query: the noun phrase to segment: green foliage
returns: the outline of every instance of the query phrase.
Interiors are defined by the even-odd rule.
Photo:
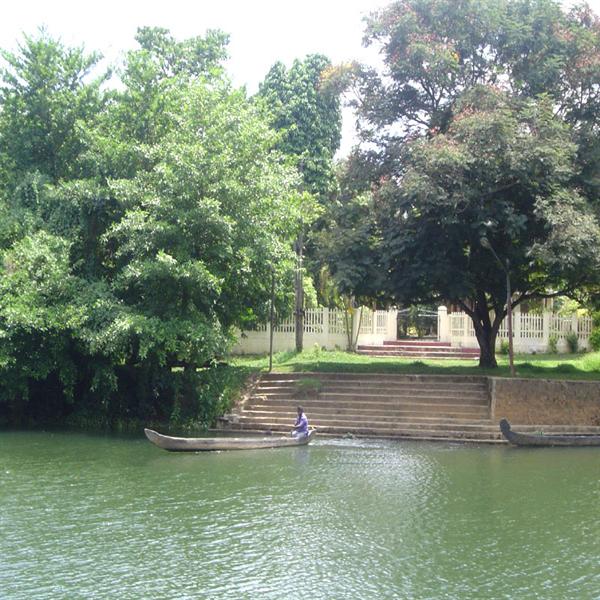
[[[378,272],[387,275],[379,293],[391,296],[397,304],[446,300],[460,305],[472,318],[481,346],[481,365],[495,366],[494,342],[505,310],[507,263],[515,303],[540,296],[550,289],[570,295],[583,286],[597,286],[600,232],[596,215],[600,153],[597,145],[600,102],[594,86],[599,74],[600,27],[597,17],[582,5],[565,14],[554,0],[512,1],[399,0],[369,17],[365,41],[379,47],[385,63],[385,76],[365,67],[343,68],[339,79],[354,78],[362,136],[370,144],[353,158],[356,173],[368,173],[376,210],[367,217],[376,242],[362,247],[364,260],[379,264]],[[499,259],[480,244],[486,236]]]
[[[390,133],[384,127],[399,121],[401,136],[410,136],[422,125],[444,131],[451,121],[455,101],[467,90],[477,86],[497,86],[512,90],[522,98],[548,94],[561,101],[560,114],[569,120],[590,123],[599,105],[594,94],[589,94],[600,71],[596,58],[600,44],[598,19],[588,7],[580,5],[565,14],[555,0],[535,0],[524,2],[517,0],[468,0],[462,3],[451,0],[401,0],[374,14],[367,20],[366,43],[380,47],[388,72],[385,80],[369,70],[359,74],[363,90],[360,107],[361,113],[372,126],[369,130],[379,140]]]
[[[126,208],[124,216],[105,233],[105,242],[114,248],[115,281],[120,297],[161,318],[170,313],[180,317],[200,312],[227,327],[237,323],[248,306],[262,311],[267,306],[268,286],[272,264],[282,276],[291,261],[290,249],[282,242],[293,237],[302,213],[301,197],[295,192],[297,180],[272,151],[273,135],[240,93],[230,94],[227,88],[213,89],[198,85],[188,91],[188,104],[180,110],[177,126],[154,151],[155,163],[151,170],[140,172],[135,179],[115,181],[110,188],[118,202]],[[197,138],[197,130],[203,131],[202,143]]]
[[[552,308],[554,312],[564,317],[572,316],[577,313],[581,306],[576,300],[563,296],[559,296],[553,299]]]
[[[138,31],[139,49],[128,52],[119,87],[110,90],[87,76],[98,57],[65,47],[42,32],[37,39],[27,38],[17,54],[4,56],[10,67],[4,72],[0,117],[0,169],[4,187],[0,189],[0,363],[0,415],[14,422],[70,419],[72,423],[120,423],[141,420],[209,425],[230,400],[220,369],[212,367],[230,345],[232,328],[267,314],[271,275],[275,268],[277,304],[284,305],[293,261],[291,246],[306,212],[310,212],[298,173],[275,147],[279,141],[258,107],[230,85],[223,73],[227,37],[219,32],[178,42],[165,29],[145,28]]]
[[[335,201],[330,204],[323,217],[325,225],[314,237],[321,273],[327,273],[331,280],[329,305],[344,305],[339,295],[354,296],[370,304],[368,300],[380,296],[385,282],[380,266],[381,262],[381,250],[378,224],[374,218],[376,207],[373,192],[361,188],[361,183],[357,182],[356,163],[348,159],[338,164],[338,178],[340,189]],[[321,282],[327,282],[327,278],[321,277]],[[324,300],[327,301],[327,294],[322,294]]]
[[[595,326],[593,330],[592,328],[592,333],[590,333],[590,347],[597,352],[600,348],[600,328],[596,327]]]
[[[227,57],[228,36],[219,31],[209,30],[205,37],[196,37],[177,42],[165,28],[139,28],[136,38],[140,48],[128,52],[122,74],[123,90],[112,93],[116,100],[102,118],[109,138],[113,138],[112,132],[119,132],[116,140],[105,138],[104,142],[111,149],[105,159],[120,171],[125,168],[130,174],[138,161],[146,165],[152,161],[152,154],[147,147],[128,147],[127,141],[135,141],[142,144],[155,144],[177,126],[176,117],[180,106],[188,101],[186,97],[186,84],[223,80],[224,71],[222,64]],[[124,154],[125,164],[119,165],[117,161]]]
[[[25,36],[16,53],[1,52],[6,65],[3,71],[0,95],[0,164],[3,168],[4,187],[11,191],[21,180],[22,176],[29,172],[38,171],[56,183],[59,179],[81,176],[83,169],[79,157],[83,149],[81,127],[93,120],[102,107],[101,86],[107,77],[107,73],[89,81],[91,72],[96,66],[101,56],[95,53],[87,54],[80,48],[67,48],[60,42],[51,38],[43,28],[36,37]]]
[[[226,365],[213,365],[212,367],[199,370],[193,374],[194,398],[193,404],[187,407],[186,411],[182,411],[182,403],[181,399],[175,403],[176,411],[172,412],[170,420],[171,426],[188,431],[198,431],[198,429],[206,429],[216,424],[216,419],[231,409],[241,390],[249,374],[249,370],[242,368],[233,368]],[[180,378],[185,378],[185,373],[179,373]],[[184,387],[184,383],[180,381],[180,388]]]
[[[305,227],[297,242],[297,247],[302,249],[308,272],[320,290],[323,286],[320,282],[322,261],[318,257],[314,239],[325,223],[322,216],[337,188],[333,159],[341,139],[341,109],[339,92],[326,84],[327,74],[331,69],[331,61],[322,55],[315,54],[306,56],[304,60],[295,60],[289,70],[279,61],[272,67],[262,83],[255,99],[257,104],[265,110],[272,125],[279,133],[277,147],[301,173],[303,188],[317,201],[303,220]]]
[[[600,373],[600,352],[594,352],[586,354],[582,357],[581,361],[584,367],[588,371],[595,371]]]
[[[336,188],[333,165],[333,158],[341,139],[341,111],[339,95],[323,86],[324,74],[331,66],[330,61],[322,55],[314,54],[306,57],[303,61],[296,59],[289,70],[281,63],[276,63],[270,70],[260,88],[258,97],[263,101],[275,129],[282,133],[278,146],[285,154],[293,158],[301,173],[308,191],[317,196],[324,203]]]
[[[593,328],[589,338],[589,343],[591,348],[595,351],[600,351],[600,311],[597,311],[592,314],[593,324]]]
[[[433,305],[423,306],[425,305],[412,305],[398,312],[398,333],[400,336],[415,337],[425,337],[434,334],[437,326],[437,308]]]
[[[509,353],[509,344],[508,340],[506,340],[502,339],[500,343],[499,353],[504,356],[507,356]]]
[[[330,207],[327,216],[329,222],[327,230],[318,234],[316,238],[319,250],[318,254],[321,261],[327,263],[337,289],[342,294],[353,294],[359,297],[368,297],[376,294],[382,283],[378,275],[378,254],[375,246],[377,241],[375,234],[376,226],[372,218],[374,209],[373,196],[368,193],[352,197],[341,197],[338,203]]]
[[[570,142],[568,128],[553,118],[551,106],[545,101],[514,102],[502,93],[480,88],[462,98],[460,111],[446,133],[411,143],[405,159],[403,184],[400,188],[392,180],[382,183],[377,195],[383,264],[392,292],[403,301],[433,299],[437,296],[458,303],[470,299],[485,314],[493,308],[497,316],[504,316],[505,273],[498,268],[495,256],[481,244],[481,238],[487,237],[498,255],[509,261],[511,285],[521,298],[594,277],[600,233],[596,218],[571,184],[570,177],[574,171],[575,149]],[[476,326],[485,327],[483,319]]]
[[[578,342],[579,344],[578,336],[576,332],[570,332],[566,335],[565,339],[567,343],[568,348],[570,353],[577,353],[578,349]]]
[[[550,335],[548,341],[548,353],[554,354],[557,353],[558,336],[554,335]]]

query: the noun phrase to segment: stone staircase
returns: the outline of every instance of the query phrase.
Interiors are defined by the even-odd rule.
[[[452,347],[450,343],[431,340],[419,339],[411,340],[384,341],[382,345],[359,345],[357,349],[359,354],[380,357],[391,357],[396,356],[420,358],[429,358],[442,359],[446,358],[457,359],[472,359],[474,360],[479,358],[479,348],[462,348]]]
[[[317,428],[319,435],[381,437],[426,440],[455,440],[479,442],[496,442],[502,440],[498,424],[491,421],[488,383],[485,377],[468,376],[320,373],[283,374],[269,373],[260,378],[246,400],[231,417],[227,428],[251,431],[291,431],[296,414],[296,405],[302,405],[309,419],[310,425]]]
[[[474,376],[416,375],[339,373],[265,373],[250,386],[245,399],[233,413],[222,419],[220,428],[231,431],[276,432],[290,432],[296,417],[296,406],[303,405],[311,425],[317,428],[319,436],[347,436],[488,443],[506,443],[500,434],[498,421],[490,418],[490,396],[487,378]],[[600,435],[600,426],[550,425],[520,425],[512,422],[514,430],[525,433],[535,433],[541,430],[548,434],[571,433]]]

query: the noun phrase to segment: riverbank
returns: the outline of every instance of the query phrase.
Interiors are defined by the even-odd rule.
[[[483,376],[362,373],[285,373],[262,373],[256,384],[221,424],[227,430],[266,431],[287,431],[294,420],[295,408],[300,402],[317,432],[342,437],[348,435],[409,440],[426,440],[494,443],[503,441],[498,425],[501,419],[508,419],[517,429],[532,433],[542,430],[547,433],[600,434],[600,381],[578,381],[487,377]]]
[[[230,411],[244,393],[244,389],[250,379],[268,371],[268,356],[230,356],[217,367],[206,371],[206,377],[202,378],[197,413],[194,417],[182,419],[175,407],[169,411],[167,406],[160,417],[149,414],[134,416],[125,413],[108,413],[99,407],[75,408],[66,416],[57,414],[55,420],[39,418],[35,421],[14,423],[0,421],[0,426],[13,426],[44,428],[51,427],[66,427],[87,431],[107,431],[138,432],[147,426],[182,434],[191,434],[215,425],[218,416]],[[359,373],[411,375],[452,375],[503,378],[510,377],[507,356],[498,356],[499,367],[495,369],[480,369],[474,360],[443,360],[425,359],[417,360],[398,357],[388,358],[377,358],[340,351],[324,351],[318,348],[311,348],[302,353],[288,352],[276,353],[273,358],[273,371],[280,373]],[[527,379],[600,381],[600,353],[583,354],[517,355],[515,363],[518,378]]]
[[[600,354],[567,355],[517,356],[516,367],[517,377],[511,379],[507,361],[501,358],[499,369],[480,369],[469,360],[411,360],[399,358],[376,358],[341,352],[328,352],[316,349],[303,353],[281,353],[274,356],[272,373],[267,373],[268,361],[266,357],[234,358],[229,368],[253,369],[260,378],[258,386],[245,396],[240,393],[240,402],[229,421],[229,427],[259,430],[278,430],[292,421],[295,403],[301,401],[320,431],[337,435],[347,434],[408,439],[438,439],[464,441],[495,442],[501,440],[497,423],[504,417],[515,425],[539,430],[563,432],[565,427],[571,427],[574,433],[595,433],[600,423]],[[312,382],[311,393],[305,393],[306,382]]]

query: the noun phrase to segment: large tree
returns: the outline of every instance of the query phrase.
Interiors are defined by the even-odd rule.
[[[495,366],[494,346],[500,325],[507,312],[505,278],[489,245],[508,270],[513,291],[512,304],[557,293],[572,294],[581,286],[595,278],[600,266],[600,230],[596,216],[574,183],[576,149],[567,126],[555,119],[550,99],[519,101],[498,90],[475,88],[455,106],[456,114],[446,133],[412,143],[407,149],[401,181],[384,181],[375,194],[381,233],[381,265],[387,276],[387,282],[397,299],[424,302],[443,299],[460,305],[472,319],[481,351],[480,365]]]
[[[333,160],[341,139],[341,110],[339,94],[330,86],[323,85],[331,68],[331,62],[324,55],[312,54],[301,60],[295,60],[290,70],[279,62],[272,67],[261,84],[257,98],[267,111],[271,124],[280,134],[278,148],[289,157],[301,174],[303,187],[322,207],[328,205],[337,188]],[[305,272],[304,265],[306,246],[309,266],[313,281],[318,279],[319,275],[314,258],[314,248],[311,232],[319,229],[323,222],[306,222],[295,243],[297,262],[295,282],[296,350],[303,350],[303,328]]]
[[[94,110],[80,110],[73,119],[54,117],[43,123],[48,149],[31,155],[3,144],[0,153],[6,176],[0,207],[3,217],[0,234],[0,414],[39,416],[41,405],[52,405],[56,418],[69,411],[69,401],[92,418],[201,418],[208,422],[216,410],[201,389],[202,368],[215,362],[226,351],[234,327],[266,313],[273,269],[279,282],[288,280],[293,261],[291,243],[297,233],[302,208],[299,175],[276,148],[278,136],[243,91],[233,89],[223,72],[226,37],[216,32],[178,43],[163,29],[141,29],[137,37],[140,47],[127,55],[119,86],[99,91],[96,82],[79,76],[75,89],[63,92],[74,103],[78,97],[95,97]],[[54,106],[55,85],[31,94],[7,71],[0,117],[0,134],[29,135],[32,124],[20,114],[34,114],[36,106]],[[26,42],[37,50],[27,71],[48,70],[49,81],[61,81],[74,52],[44,35]],[[12,62],[23,65],[31,53],[24,50]],[[12,107],[19,105],[18,116],[11,116]],[[43,140],[35,128],[32,140]]]
[[[0,52],[4,65],[1,73],[0,90],[0,162],[2,181],[9,190],[19,183],[28,172],[37,171],[54,182],[81,176],[83,172],[79,158],[84,148],[80,126],[84,128],[99,114],[102,101],[101,86],[107,77],[106,73],[92,77],[91,73],[97,67],[100,55],[96,53],[86,53],[83,48],[70,48],[65,46],[42,29],[37,36],[26,36],[16,52]]]
[[[598,197],[597,111],[600,105],[600,25],[589,9],[582,5],[565,14],[553,0],[402,0],[371,16],[367,23],[366,42],[380,46],[385,67],[384,73],[362,67],[355,72],[359,95],[356,105],[367,150],[354,159],[371,175],[374,212],[379,227],[379,265],[386,278],[385,290],[398,301],[451,301],[460,303],[472,318],[481,350],[481,366],[495,366],[494,343],[499,324],[506,312],[505,274],[490,251],[480,244],[486,236],[504,265],[508,264],[516,301],[559,291],[569,293],[595,279],[598,227],[595,213]]]
[[[322,203],[326,203],[336,188],[336,181],[333,163],[333,157],[339,146],[341,138],[341,109],[339,95],[329,87],[323,85],[327,73],[331,68],[331,62],[323,55],[313,54],[308,56],[303,60],[296,60],[288,70],[280,61],[271,68],[260,86],[258,96],[264,101],[272,126],[282,134],[278,144],[279,149],[293,159],[302,175],[306,190],[317,197]]]

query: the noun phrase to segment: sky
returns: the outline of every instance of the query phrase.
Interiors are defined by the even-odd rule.
[[[99,51],[113,64],[129,49],[135,47],[134,37],[138,26],[159,26],[168,28],[174,36],[180,39],[204,34],[207,28],[221,29],[230,35],[228,71],[234,83],[239,86],[245,85],[249,93],[254,93],[272,65],[278,60],[289,66],[294,60],[316,52],[324,54],[335,63],[351,60],[373,61],[374,53],[362,47],[363,16],[387,4],[387,0],[305,0],[299,1],[277,0],[145,0],[105,0],[101,2],[87,2],[80,0],[23,0],[3,5],[0,23],[0,48],[13,50],[24,33],[32,34],[42,25],[68,45],[85,45],[85,49]],[[351,111],[345,110],[344,115],[343,140],[339,154],[345,155],[352,145],[354,125]]]
[[[167,1],[107,0],[92,3],[79,0],[22,0],[3,7],[0,22],[0,47],[12,46],[23,32],[33,33],[39,25],[46,25],[52,34],[60,37],[67,44],[84,44],[90,50],[99,50],[111,58],[117,58],[120,52],[135,46],[134,37],[137,27],[145,25],[167,27],[178,39],[203,34],[207,28],[218,28],[231,35],[230,50],[230,73],[237,84],[247,84],[250,92],[255,91],[258,83],[277,59],[286,63],[312,52],[323,52],[336,62],[360,56],[363,25],[361,20],[362,16],[386,4],[385,0],[308,0],[289,2],[285,0],[211,0],[171,0]]]
[[[67,45],[84,45],[86,49],[100,51],[111,64],[118,61],[125,51],[135,47],[134,37],[137,27],[146,25],[166,27],[179,39],[203,34],[208,28],[221,29],[230,35],[228,71],[235,85],[245,85],[249,93],[254,93],[272,65],[278,60],[289,66],[293,60],[315,52],[325,54],[335,63],[353,60],[372,62],[377,59],[373,49],[365,49],[362,44],[364,16],[388,4],[387,0],[173,0],[104,0],[100,2],[86,2],[82,0],[22,0],[4,4],[0,21],[0,48],[13,50],[23,33],[33,34],[39,26],[45,26],[52,35],[58,37]],[[341,155],[347,153],[353,142],[353,119],[350,111],[345,111]],[[600,15],[600,0],[591,0],[590,4]]]

